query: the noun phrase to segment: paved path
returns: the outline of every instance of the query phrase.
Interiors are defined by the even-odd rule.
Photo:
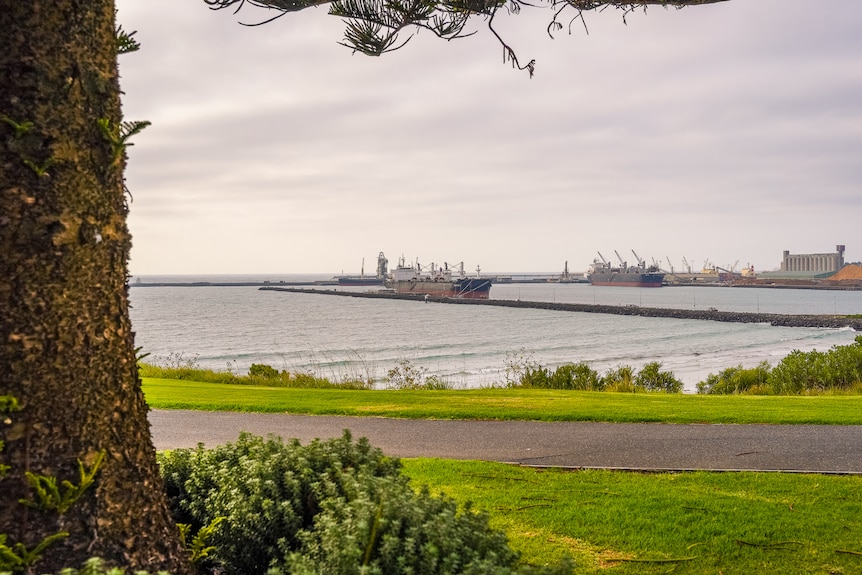
[[[316,438],[325,439],[339,437],[348,428],[355,438],[364,437],[387,454],[399,457],[432,457],[497,461],[536,466],[646,470],[745,470],[862,474],[862,426],[655,424],[627,424],[572,422],[425,420],[245,413],[156,410],[149,414],[156,449],[195,447],[200,442],[210,447],[236,440],[240,431],[299,439],[303,444]]]

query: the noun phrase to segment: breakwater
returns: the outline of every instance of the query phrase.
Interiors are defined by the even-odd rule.
[[[462,305],[484,305],[528,309],[540,309],[558,311],[593,313],[679,319],[688,319],[740,323],[762,323],[784,327],[851,328],[857,331],[862,331],[862,317],[839,315],[793,315],[724,311],[712,308],[704,309],[675,309],[637,306],[633,305],[618,306],[610,305],[566,303],[515,300],[479,299],[464,299],[426,296],[422,294],[396,293],[379,291],[375,292],[342,291],[329,289],[305,289],[285,287],[265,286],[259,290],[352,297],[406,300],[410,301]]]
[[[280,281],[276,282],[262,281],[212,282],[208,281],[188,282],[133,282],[128,285],[131,287],[254,287],[261,286],[267,288],[274,284],[280,286],[334,286],[338,285],[338,281],[326,280],[318,280],[316,281]]]

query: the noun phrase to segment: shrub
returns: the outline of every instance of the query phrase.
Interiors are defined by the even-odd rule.
[[[504,535],[490,529],[486,516],[467,509],[458,513],[456,503],[442,497],[432,497],[427,490],[415,493],[400,472],[400,463],[370,446],[365,438],[354,443],[348,431],[340,439],[323,442],[315,440],[303,448],[296,439],[286,443],[276,438],[263,439],[243,433],[237,442],[212,449],[182,449],[158,455],[171,506],[177,522],[190,524],[193,532],[222,517],[226,518],[215,526],[210,542],[215,548],[208,556],[209,567],[226,574],[257,575],[273,567],[273,573],[317,573],[331,575],[370,573],[510,573],[515,567],[518,555],[508,547]]]
[[[515,352],[507,352],[505,363],[505,378],[503,382],[504,387],[512,388],[520,386],[524,384],[525,376],[542,369],[540,365],[534,360],[532,353],[523,348]]]
[[[271,366],[264,364],[253,364],[250,366],[248,375],[253,378],[257,378],[266,380],[279,378],[279,371]]]
[[[651,392],[681,393],[683,389],[683,383],[674,376],[672,372],[661,371],[661,364],[658,362],[652,362],[643,366],[634,379],[634,384],[636,388]]]
[[[519,386],[529,388],[549,388],[552,386],[551,381],[551,375],[548,369],[537,366],[526,366],[523,372],[520,376]]]
[[[602,382],[603,388],[607,391],[626,392],[630,393],[636,391],[636,387],[634,383],[634,371],[632,367],[626,365],[613,369],[609,369],[602,378]]]
[[[558,367],[554,372],[550,379],[553,388],[558,389],[586,390],[587,391],[600,391],[604,389],[604,385],[598,373],[594,370],[585,362],[580,362],[576,364],[566,364]]]
[[[338,491],[348,475],[393,477],[398,475],[400,463],[385,456],[363,439],[355,443],[347,431],[341,439],[325,442],[315,441],[304,447],[295,439],[286,444],[277,438],[264,439],[243,433],[237,442],[208,450],[203,448],[176,450],[159,456],[169,500],[177,522],[191,524],[193,533],[220,517],[225,517],[213,533],[211,544],[217,548],[210,556],[225,573],[249,575],[264,573],[274,560],[297,548],[299,532],[312,526],[313,518],[320,510],[320,500]]]
[[[426,489],[417,494],[400,478],[376,477],[363,480],[354,476],[344,493],[325,499],[321,513],[315,517],[313,529],[302,532],[301,548],[286,557],[284,574],[355,575],[362,573],[498,573],[517,564],[518,555],[509,548],[504,535],[489,528],[487,516],[467,509],[459,513],[455,501],[439,497],[432,497]]]
[[[420,389],[437,390],[451,389],[450,385],[437,376],[427,376],[427,368],[414,366],[410,360],[406,359],[401,359],[396,365],[388,371],[385,380],[389,389],[404,390],[416,390]]]
[[[534,362],[527,356],[519,356],[507,369],[507,374],[517,374],[518,378],[517,386],[528,388],[537,388],[574,390],[632,392],[640,391],[678,393],[683,390],[683,383],[670,372],[661,371],[661,364],[657,362],[646,364],[637,374],[631,366],[621,366],[615,369],[611,369],[602,377],[585,362],[574,364],[564,364],[552,372]],[[508,387],[516,387],[511,382]]]
[[[566,364],[558,367],[552,372],[535,364],[525,364],[520,371],[519,386],[524,387],[571,390],[592,390],[599,391],[603,389],[603,382],[596,371],[591,369],[587,363],[581,362],[577,364]]]
[[[792,395],[829,392],[858,393],[862,386],[862,335],[856,337],[853,344],[842,346],[834,346],[826,352],[794,350],[779,362],[773,370],[766,361],[752,369],[744,369],[740,366],[723,370],[717,375],[710,374],[704,382],[697,383],[698,392],[713,394],[736,393]]]
[[[827,352],[812,351],[806,352],[795,350],[779,362],[770,375],[770,384],[775,393],[784,394],[794,394],[852,389],[862,382],[862,336],[857,336],[854,343],[846,346],[834,346]]]
[[[770,377],[770,385],[777,394],[799,394],[807,390],[823,388],[825,376],[823,357],[823,353],[815,350],[808,352],[803,352],[799,350],[794,350],[779,362],[777,366],[772,371]]]
[[[862,336],[856,336],[854,344],[843,346],[833,346],[824,358],[825,386],[829,389],[849,390],[858,384],[862,383]]]
[[[706,380],[697,384],[697,392],[701,394],[763,394],[769,389],[768,385],[771,367],[768,362],[763,361],[755,368],[746,369],[741,366],[727,368],[716,374],[710,374]]]

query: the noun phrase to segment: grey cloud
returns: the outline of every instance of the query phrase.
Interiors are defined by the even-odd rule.
[[[458,253],[490,270],[558,269],[567,258],[573,270],[587,265],[596,249],[631,248],[677,259],[683,255],[726,261],[750,259],[758,268],[777,264],[781,249],[818,251],[844,241],[852,258],[859,259],[860,232],[833,238],[862,216],[857,200],[862,146],[862,112],[857,103],[862,83],[862,42],[856,30],[862,7],[856,0],[830,0],[814,12],[803,0],[736,0],[714,6],[631,14],[625,26],[618,12],[587,15],[589,36],[578,26],[550,41],[544,32],[548,13],[501,19],[501,28],[522,57],[539,59],[538,76],[532,80],[500,63],[501,49],[486,31],[459,42],[443,43],[421,33],[403,50],[378,59],[354,56],[338,45],[342,25],[319,10],[290,16],[258,29],[240,27],[235,16],[194,3],[119,0],[119,19],[128,30],[137,29],[145,49],[120,59],[127,117],[154,121],[136,140],[127,177],[136,199],[130,224],[136,237],[132,266],[135,273],[167,272],[187,265],[194,250],[220,250],[222,255],[200,254],[198,272],[257,272],[272,256],[252,256],[258,243],[305,247],[280,254],[284,272],[335,271],[345,266],[343,246],[361,244],[372,252],[349,254],[353,261],[383,250],[416,256]],[[230,226],[231,247],[218,235],[222,226]],[[745,227],[741,238],[726,234],[731,225]]]

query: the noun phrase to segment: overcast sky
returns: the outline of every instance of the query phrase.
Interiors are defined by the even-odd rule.
[[[269,17],[257,9],[210,11],[202,0],[118,0],[118,20],[144,47],[119,59],[125,118],[154,123],[134,138],[126,178],[133,197],[130,225],[134,240],[130,267],[133,274],[358,272],[363,258],[370,272],[382,250],[394,265],[399,256],[424,263],[460,262],[490,272],[532,272],[583,271],[598,253],[634,260],[631,251],[682,270],[683,263],[777,269],[783,253],[827,253],[846,243],[848,262],[862,259],[862,4],[857,0],[741,0],[680,10],[655,7],[623,16],[617,9],[585,16],[589,34],[579,21],[550,39],[545,30],[552,13],[532,8],[494,22],[523,60],[538,60],[534,79],[504,63],[500,46],[480,20],[471,38],[446,43],[423,31],[402,50],[373,59],[340,46],[344,25],[321,8],[289,15],[261,27],[242,27]]]

